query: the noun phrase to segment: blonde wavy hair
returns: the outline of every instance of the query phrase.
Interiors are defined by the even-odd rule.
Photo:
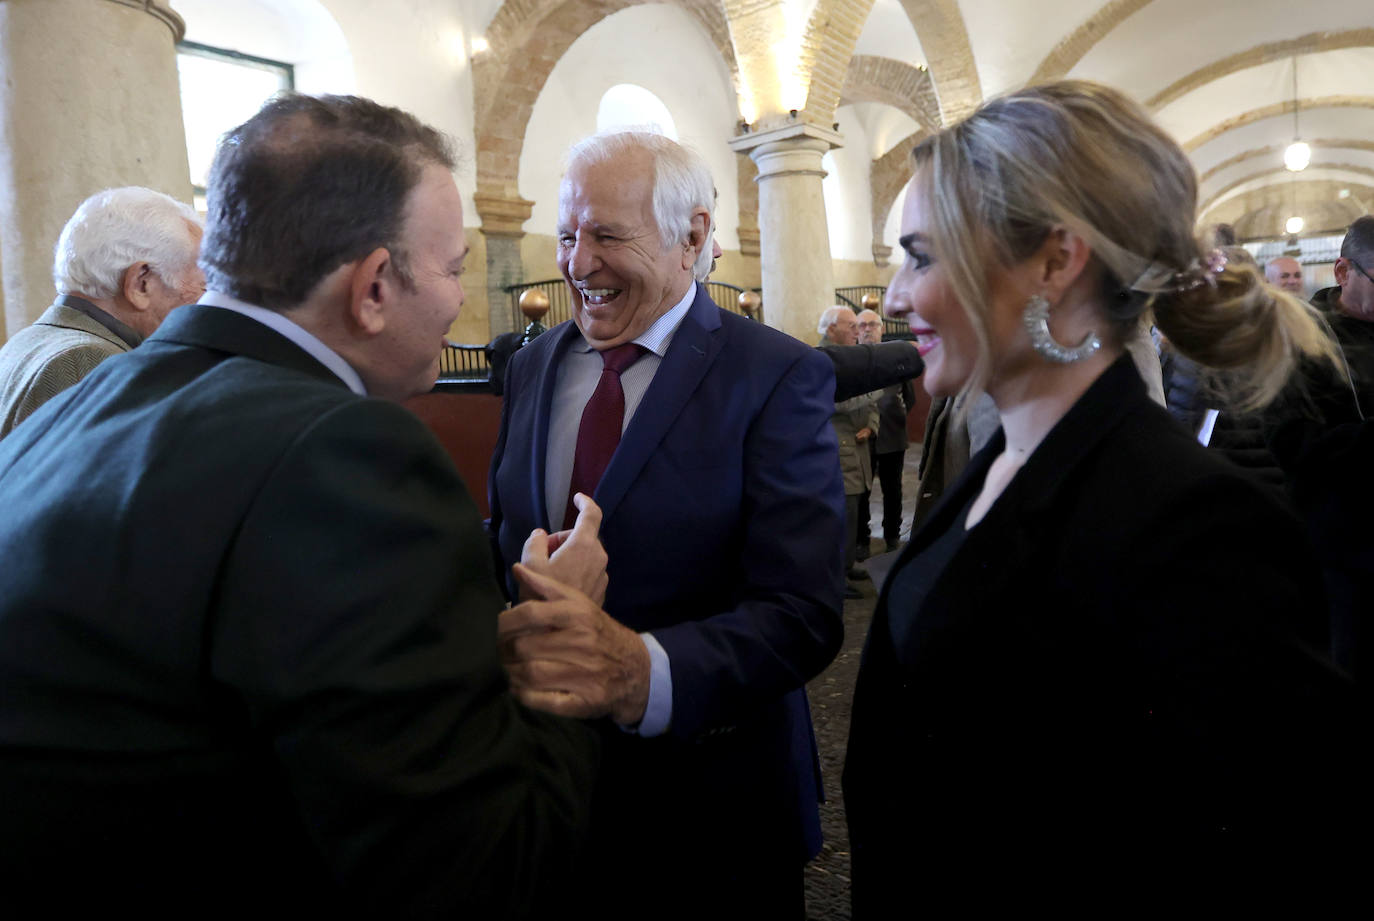
[[[1020,90],[987,102],[966,119],[925,139],[912,151],[916,169],[915,190],[928,204],[932,250],[944,266],[952,291],[970,317],[979,341],[979,357],[966,391],[982,391],[992,367],[986,316],[990,277],[1036,253],[1054,227],[1065,227],[1080,235],[1091,247],[1107,327],[1102,338],[1119,343],[1147,314],[1180,352],[1210,368],[1225,370],[1233,402],[1242,409],[1257,409],[1276,397],[1303,355],[1334,360],[1337,351],[1313,307],[1267,283],[1255,266],[1233,259],[1217,274],[1206,270],[1210,247],[1195,235],[1197,184],[1193,167],[1177,144],[1157,126],[1142,106],[1112,88],[1084,81],[1062,81]],[[1201,283],[1148,292],[1131,287],[1152,267]]]

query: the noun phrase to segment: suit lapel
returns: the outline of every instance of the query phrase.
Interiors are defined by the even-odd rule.
[[[595,496],[605,520],[609,519],[661,442],[715,360],[723,343],[719,311],[701,286],[697,286],[695,299],[687,315],[678,328],[654,377],[606,470]]]
[[[555,524],[550,518],[545,487],[546,465],[551,408],[558,375],[558,368],[564,353],[575,338],[581,335],[575,324],[569,320],[542,335],[556,338],[537,370],[537,397],[533,429],[534,435],[529,466],[530,472],[529,488],[536,521],[550,533],[562,529],[562,518]]]

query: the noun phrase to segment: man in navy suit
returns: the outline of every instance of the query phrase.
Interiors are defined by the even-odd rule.
[[[802,917],[802,865],[819,848],[819,765],[803,685],[832,661],[841,639],[843,496],[833,430],[834,371],[828,358],[776,330],[718,309],[694,279],[711,261],[713,183],[700,158],[661,136],[626,133],[593,137],[574,147],[560,194],[558,261],[573,300],[573,320],[539,337],[512,358],[491,484],[492,525],[504,563],[517,561],[531,529],[565,528],[573,489],[591,490],[604,515],[601,534],[609,560],[604,608],[515,565],[512,591],[530,600],[503,614],[500,634],[514,691],[527,705],[565,715],[601,719],[604,761],[592,807],[593,843],[584,860],[583,891],[572,895],[605,917]],[[629,342],[639,356],[619,373],[619,442],[595,487],[583,480],[585,430],[614,349]]]

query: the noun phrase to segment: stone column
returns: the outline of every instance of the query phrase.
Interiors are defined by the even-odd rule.
[[[816,339],[816,325],[821,312],[834,303],[833,270],[822,187],[822,156],[829,150],[842,145],[839,133],[814,125],[800,123],[762,132],[743,135],[729,142],[734,150],[748,153],[758,167],[759,217],[764,322],[808,343]]]
[[[190,203],[191,191],[174,45],[184,34],[184,22],[166,3],[155,0],[0,0],[0,243],[6,328],[10,334],[30,324],[54,300],[51,272],[53,248],[62,227],[80,203],[94,192],[112,186],[144,185]]]
[[[524,328],[517,324],[506,287],[523,282],[523,264],[520,245],[524,235],[523,224],[531,215],[534,202],[512,195],[479,191],[474,197],[474,203],[481,219],[481,229],[485,239],[487,279],[486,284],[490,337]]]

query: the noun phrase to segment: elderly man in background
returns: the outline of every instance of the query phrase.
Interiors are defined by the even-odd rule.
[[[897,549],[900,536],[902,513],[902,477],[906,450],[908,446],[907,416],[915,401],[914,387],[909,380],[883,388],[878,399],[879,426],[877,436],[869,441],[871,462],[874,475],[881,486],[883,501],[882,529],[886,552]],[[870,553],[871,486],[861,497],[859,502],[856,559],[865,561]],[[864,310],[858,314],[859,344],[877,344],[882,341],[883,329],[882,319],[874,310]]]
[[[1270,260],[1265,267],[1265,275],[1270,284],[1274,285],[1285,291],[1300,297],[1303,292],[1303,272],[1301,264],[1297,259],[1287,256],[1281,256]]]
[[[818,346],[851,346],[859,343],[859,330],[857,318],[853,310],[847,307],[838,305],[827,308],[822,314],[818,323],[817,332],[820,337]]]
[[[0,350],[0,438],[53,397],[78,382],[106,358],[129,351],[153,332],[174,307],[196,301],[205,290],[204,277],[196,262],[202,234],[200,219],[190,207],[158,192],[138,186],[104,190],[85,200],[66,224],[55,247],[53,277],[58,297],[33,325],[16,333]]]
[[[534,599],[501,616],[507,663],[515,692],[530,706],[597,720],[604,746],[582,886],[566,900],[567,915],[603,918],[804,917],[802,864],[819,849],[817,751],[803,685],[835,657],[840,641],[842,493],[829,417],[836,383],[830,360],[773,328],[719,309],[698,281],[710,267],[713,194],[710,172],[700,157],[662,136],[626,131],[590,138],[573,147],[560,191],[557,259],[571,295],[572,319],[517,351],[508,369],[504,414],[490,482],[493,527],[504,563],[518,561],[530,530],[565,527],[570,496],[591,493],[604,512],[601,534],[609,560],[604,610],[585,597],[555,590],[517,565],[517,590]]]
[[[878,398],[880,391],[872,391],[835,403],[830,420],[838,441],[839,461],[844,484],[845,504],[844,564],[849,580],[864,579],[868,576],[862,569],[856,568],[858,523],[862,498],[871,488],[873,478],[870,445],[879,428]],[[818,331],[821,335],[821,346],[858,345],[860,334],[858,319],[849,307],[833,306],[824,311],[818,324]],[[849,599],[862,598],[862,593],[854,585],[846,584],[845,597]]]

